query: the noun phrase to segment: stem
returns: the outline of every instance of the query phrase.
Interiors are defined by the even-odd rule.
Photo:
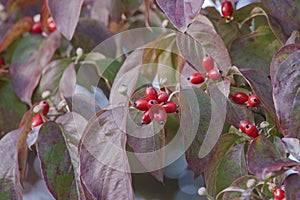
[[[177,90],[173,92],[172,92],[169,97],[168,100],[169,102],[171,100],[174,95],[180,92],[181,91]]]

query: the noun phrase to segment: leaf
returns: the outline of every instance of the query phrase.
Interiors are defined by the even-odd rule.
[[[222,193],[234,192],[238,192],[241,193],[241,194],[245,192],[246,190],[240,188],[236,186],[231,186],[227,188],[226,188],[219,193],[216,197],[216,199],[220,199],[219,198]]]
[[[19,132],[19,130],[14,130],[5,135],[0,141],[0,149],[2,149],[2,151],[0,151],[0,156],[3,162],[2,163],[0,169],[0,193],[1,199],[22,199],[22,187],[20,182],[20,178],[18,162],[17,153],[17,148],[16,148]]]
[[[94,195],[95,198],[103,200],[111,200],[109,199],[124,200],[133,199],[133,193],[131,183],[131,177],[129,165],[126,153],[126,135],[116,122],[122,121],[124,115],[121,108],[114,108],[114,109],[100,112],[93,118],[89,122],[84,132],[84,135],[80,143],[79,156],[80,154],[80,162],[81,178],[84,184],[90,193]]]
[[[24,33],[28,31],[33,23],[33,21],[31,17],[24,17],[14,24],[8,29],[6,33],[2,38],[0,42],[0,52],[4,51],[13,41]]]
[[[244,144],[237,144],[232,147],[232,148],[228,153],[222,160],[219,165],[216,177],[216,189],[217,193],[229,186],[238,178],[242,176],[247,175],[246,164],[244,150]]]
[[[6,6],[7,10],[7,11],[9,14],[17,10],[21,10],[22,11],[26,9],[28,7],[33,6],[37,6],[41,4],[42,4],[42,0],[33,0],[29,1],[25,0],[7,0]]]
[[[39,37],[28,36],[23,38],[14,53],[12,60],[11,70],[11,74],[13,85],[17,95],[21,100],[31,106],[31,97],[33,92],[35,88],[38,84],[42,72],[50,61],[56,50],[60,46],[61,40],[61,36],[59,32],[55,32],[51,34],[50,33],[49,37],[42,42],[41,38]]]
[[[74,179],[74,168],[72,165],[70,156],[65,142],[62,134],[63,130],[59,125],[54,122],[49,121],[51,122],[47,122],[40,128],[38,141],[37,146],[37,154],[40,161],[43,177],[49,190],[55,199],[78,199],[77,194],[76,187],[76,183]]]
[[[58,123],[62,126],[63,131],[62,132],[71,160],[74,170],[74,176],[75,176],[77,192],[80,199],[85,199],[85,191],[83,186],[82,185],[80,177],[80,165],[79,150],[78,148],[79,142],[82,137],[85,128],[87,124],[87,120],[80,115],[74,112],[69,112],[59,117],[56,121]]]
[[[272,86],[269,78],[263,73],[262,72],[255,69],[240,69],[241,74],[242,74],[250,85],[253,91],[260,99],[262,103],[273,118],[275,121],[276,117],[275,110],[272,95]]]
[[[296,165],[298,163],[287,158],[281,156],[279,152],[277,151],[275,147],[268,139],[263,136],[259,136],[250,143],[246,157],[249,172],[255,174],[255,175],[258,179],[263,180],[268,177],[270,173],[277,172],[284,168],[285,167],[290,167]]]
[[[72,96],[75,90],[76,81],[76,77],[75,64],[73,63],[71,63],[64,71],[61,78],[59,85],[59,88],[60,94],[64,96],[64,97],[68,97]]]
[[[36,144],[36,143],[38,139],[38,135],[41,125],[34,127],[27,135],[26,141],[27,147],[30,149],[28,150],[32,150],[31,147]]]
[[[208,91],[210,95],[211,99],[211,117],[209,123],[209,127],[207,130],[206,135],[203,141],[203,143],[198,154],[200,158],[202,158],[209,154],[209,153],[213,148],[216,144],[222,132],[226,117],[227,100],[228,98],[229,93],[230,81],[227,80],[213,84],[208,84]]]
[[[169,19],[174,26],[181,32],[185,32],[189,24],[191,24],[193,20],[200,11],[203,4],[204,0],[191,0],[193,1],[175,0],[171,1],[165,0],[156,0],[156,1],[158,5],[163,11]]]
[[[285,45],[294,44],[298,43],[298,44],[300,43],[299,38],[300,40],[300,32],[298,30],[294,30],[296,31],[293,31],[291,35],[286,42]]]
[[[49,9],[52,17],[55,22],[58,31],[59,31],[69,40],[71,40],[73,36],[76,26],[78,22],[82,5],[83,1],[84,0],[80,0],[72,1],[72,5],[68,0],[46,0]]]
[[[201,62],[203,57],[206,55],[213,57],[215,66],[222,70],[223,74],[227,74],[228,69],[231,65],[230,57],[229,56],[228,51],[222,39],[216,32],[213,26],[209,20],[205,16],[199,15],[195,20],[188,28],[186,32],[187,35],[183,34],[177,34],[177,44],[179,49],[181,53],[188,63],[195,67],[198,71],[203,71]]]
[[[299,110],[300,102],[300,94],[298,90],[300,83],[300,64],[299,60],[300,56],[300,51],[295,51],[282,62],[279,66],[273,77],[273,96],[276,113],[278,117],[281,129],[283,133],[286,137],[300,138],[300,134],[298,130],[300,129],[300,124],[298,123],[300,119],[300,114]]]
[[[19,100],[15,93],[13,89],[12,84],[10,79],[6,80],[8,81],[0,81],[0,94],[2,94],[0,100],[0,113],[2,113],[0,116],[0,131],[1,135],[8,132],[13,130],[19,127],[19,124],[21,120],[23,115],[26,111],[26,105]]]
[[[291,200],[298,199],[300,198],[300,178],[299,174],[292,174],[286,178],[284,183],[285,187],[285,195],[287,200]]]
[[[264,72],[267,76],[269,73],[269,66],[273,55],[278,51],[281,46],[281,44],[275,37],[271,31],[268,26],[260,26],[259,28],[252,32],[248,34],[241,37],[233,42],[232,47],[230,50],[231,60],[232,58],[232,63],[240,68],[249,68]]]
[[[226,158],[226,154],[230,151],[235,143],[240,137],[240,136],[233,134],[225,134],[220,137],[220,138],[219,142],[213,155],[210,162],[209,163],[208,162],[209,166],[204,172],[204,176],[206,181],[206,186],[209,194],[215,196],[217,192],[216,190],[217,178],[217,174],[221,161],[225,159]]]
[[[300,161],[300,144],[299,139],[295,138],[282,138],[282,142],[284,143],[286,151],[292,154],[296,159]]]
[[[297,1],[289,0],[282,0],[276,1],[266,0],[262,0],[262,2],[267,9],[269,10],[269,14],[275,18],[280,24],[281,26],[285,27],[284,32],[285,30],[285,34],[289,36],[292,32],[293,31],[299,29],[300,16],[299,15],[299,7],[297,7]]]

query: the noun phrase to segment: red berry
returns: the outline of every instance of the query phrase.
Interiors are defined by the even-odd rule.
[[[202,62],[202,66],[205,71],[208,72],[214,68],[214,61],[212,57],[211,56],[207,56],[203,58]]]
[[[162,106],[165,110],[167,113],[173,113],[177,111],[177,105],[173,102],[168,102],[163,105]]]
[[[157,101],[159,102],[157,103],[167,102],[169,97],[168,93],[166,92],[161,92],[158,96]]]
[[[167,117],[167,115],[165,109],[163,108],[159,105],[156,105],[152,107],[150,111],[150,118],[155,120],[155,121],[161,125],[165,124]]]
[[[251,107],[256,107],[260,104],[260,100],[258,96],[254,94],[253,94],[249,96],[248,99],[248,105]]]
[[[221,6],[222,15],[226,18],[228,18],[232,16],[233,12],[233,6],[231,2],[229,1],[224,1]]]
[[[42,116],[38,113],[39,114],[35,115],[32,119],[31,126],[32,130],[33,128],[40,125],[44,123]]]
[[[158,101],[156,100],[149,100],[148,103],[148,108],[150,108],[154,105],[158,104]]]
[[[30,29],[30,32],[33,33],[42,33],[42,26],[41,22],[37,22],[33,24],[32,25]]]
[[[201,72],[197,72],[193,74],[189,77],[188,76],[188,81],[189,79],[190,83],[195,84],[200,84],[204,82],[205,81],[205,77]]]
[[[222,76],[219,69],[218,68],[214,68],[208,72],[208,78],[215,81],[215,80],[219,80]]]
[[[276,188],[274,191],[274,196],[275,200],[282,200],[285,196],[285,192],[280,188]]]
[[[54,23],[53,19],[49,19],[51,20],[48,20],[47,25],[47,29],[51,32],[55,31],[57,27],[56,26],[55,21]]]
[[[150,110],[146,111],[145,111],[142,116],[142,124],[148,124],[152,121],[150,115]]]
[[[37,104],[41,106],[42,106],[43,109],[42,110],[43,115],[47,115],[49,111],[50,106],[49,105],[47,101],[41,101]]]
[[[3,57],[0,56],[0,67],[4,66],[5,65],[5,61]]]
[[[155,88],[153,87],[147,87],[146,90],[145,94],[146,92],[146,99],[149,100],[156,100],[158,98],[158,94]]]
[[[255,126],[252,124],[244,120],[240,121],[239,127],[243,133],[247,134],[250,137],[254,138],[258,137],[259,133],[258,135],[258,131],[256,127],[257,126]]]
[[[138,100],[134,102],[134,106],[139,110],[143,111],[147,111],[149,109],[148,105],[148,101],[146,99],[142,98],[140,99],[138,99]]]
[[[234,102],[237,104],[243,104],[247,102],[248,100],[248,95],[243,92],[235,92],[232,96],[233,103]]]

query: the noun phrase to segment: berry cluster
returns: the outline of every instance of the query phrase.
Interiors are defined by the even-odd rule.
[[[259,97],[255,94],[253,94],[249,96],[246,94],[242,92],[235,92],[232,96],[232,101],[236,103],[237,104],[238,104],[242,105],[246,103],[248,106],[252,107],[256,107],[260,105],[260,101]]]
[[[146,98],[141,98],[135,101],[133,104],[135,108],[144,112],[142,116],[142,124],[147,124],[151,123],[152,119],[155,119],[158,123],[162,125],[165,123],[166,119],[166,113],[173,113],[177,111],[178,106],[173,102],[169,101],[169,95],[166,91],[162,91],[158,94],[155,88],[153,87],[147,87],[146,90],[145,94]]]
[[[30,32],[33,33],[41,33],[43,32],[42,28],[42,24],[40,20],[39,19],[35,21],[32,25],[30,29]],[[56,29],[56,25],[52,18],[49,18],[47,22],[47,29],[51,32],[55,31]]]
[[[205,77],[207,73],[207,76],[208,78],[215,81],[220,79],[222,76],[222,75],[219,69],[214,67],[214,61],[212,57],[211,56],[207,56],[203,58],[202,62],[202,66],[203,68],[206,72],[206,74],[205,74],[201,73],[202,72],[197,72],[191,75],[188,79],[192,84],[200,84],[204,82],[205,81]]]
[[[231,21],[233,18],[232,16],[234,9],[232,4],[231,1],[227,1],[227,0],[223,2],[221,6],[221,11],[223,16],[227,21]]]
[[[38,109],[37,113],[38,112],[32,119],[31,126],[32,130],[33,128],[38,126],[44,123],[45,121],[43,117],[44,116],[46,116],[48,114],[50,107],[47,101],[40,101],[35,108],[42,108],[40,109],[41,113],[40,113]]]

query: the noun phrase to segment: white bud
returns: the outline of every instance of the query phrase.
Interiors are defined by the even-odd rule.
[[[161,26],[163,27],[161,28],[166,28],[169,22],[166,18],[165,21],[164,19]]]
[[[59,111],[60,110],[67,105],[65,100],[61,100],[58,105],[57,107]]]
[[[41,18],[41,15],[39,14],[37,14],[33,16],[33,20],[35,23],[40,22]]]
[[[201,196],[203,196],[207,194],[206,188],[204,187],[200,187],[198,190],[198,194]]]
[[[41,94],[42,99],[45,99],[49,97],[51,93],[49,93],[51,92],[47,90],[45,91]]]
[[[126,85],[121,85],[118,90],[119,93],[123,95],[127,95],[127,91],[128,89]]]
[[[0,3],[0,12],[5,10],[5,9],[4,5]]]
[[[76,49],[77,58],[78,56],[80,58],[83,54],[83,49],[79,47],[79,48]]]
[[[42,111],[43,107],[40,105],[36,105],[33,109],[34,114],[35,113],[38,113]]]
[[[254,180],[256,179],[249,179],[246,184],[247,188],[252,188],[254,185],[256,181]]]
[[[269,127],[269,123],[266,121],[264,121],[260,123],[260,128],[265,128]]]

